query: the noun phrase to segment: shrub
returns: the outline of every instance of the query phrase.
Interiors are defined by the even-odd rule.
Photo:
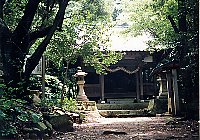
[[[63,101],[62,109],[63,107],[63,109],[68,111],[75,112],[77,111],[76,100],[72,98],[67,99],[69,98],[65,98]],[[60,100],[59,101],[60,103]]]
[[[61,82],[57,77],[49,75],[45,75],[45,93],[46,97],[45,101],[42,102],[48,105],[48,106],[53,105],[57,105],[58,103],[58,99],[60,99],[61,98],[62,84]],[[39,90],[41,91],[42,84],[41,81],[42,81],[41,76],[37,75],[32,75],[30,79],[30,84],[29,89],[34,90]]]
[[[27,102],[23,100],[19,99],[11,98],[10,96],[6,96],[9,94],[7,90],[6,92],[6,86],[2,84],[0,86],[1,91],[0,94],[1,99],[0,97],[0,138],[10,137],[13,138],[19,136],[22,132],[22,128],[33,123],[35,123],[41,120],[42,120],[42,114],[33,109],[29,106],[27,106]]]

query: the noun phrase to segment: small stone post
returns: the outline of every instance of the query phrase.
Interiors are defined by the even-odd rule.
[[[84,80],[84,76],[85,76],[88,74],[84,72],[81,70],[81,67],[78,67],[78,70],[76,74],[75,73],[75,77],[79,78],[78,79],[77,83],[79,87],[79,91],[77,97],[77,101],[88,101],[88,99],[86,95],[85,96],[84,85],[85,81]]]
[[[168,98],[168,94],[167,85],[166,73],[163,73],[159,74],[159,79],[156,80],[158,81],[160,85],[159,94],[158,98],[161,99],[167,99]]]
[[[168,95],[168,114],[170,114],[174,115],[174,104],[173,99],[174,101],[173,92],[172,86],[173,88],[172,83],[172,76],[171,71],[168,71],[167,76],[167,81]]]

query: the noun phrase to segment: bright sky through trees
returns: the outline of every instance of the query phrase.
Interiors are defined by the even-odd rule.
[[[124,10],[126,9],[127,2],[128,3],[131,1],[129,0],[114,0],[113,3],[113,8],[111,9],[114,9],[113,12],[118,11],[116,16],[115,25],[112,30],[111,41],[111,48],[112,50],[123,51],[129,51],[134,50],[132,51],[146,50],[148,47],[147,42],[153,38],[148,34],[146,33],[142,34],[144,35],[135,36],[137,37],[122,34],[122,32],[126,32],[125,31],[132,23],[130,19],[130,13],[128,10]]]

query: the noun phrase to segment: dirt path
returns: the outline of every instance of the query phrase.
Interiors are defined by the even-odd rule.
[[[70,132],[63,135],[57,136],[57,139],[80,140],[149,140],[172,139],[177,140],[181,139],[186,140],[199,140],[198,135],[199,131],[198,126],[198,122],[190,121],[180,121],[182,120],[177,121],[172,120],[172,118],[168,117],[137,117],[133,118],[98,118],[96,123],[74,124],[75,131],[74,132]]]

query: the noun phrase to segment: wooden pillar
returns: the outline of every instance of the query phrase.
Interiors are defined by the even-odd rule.
[[[100,75],[99,78],[100,76],[100,89],[101,97],[101,101],[104,101],[105,100],[104,91],[104,75]]]
[[[140,88],[139,84],[140,86],[139,81],[139,72],[136,72],[136,97],[138,102],[140,99],[140,89],[138,88]]]
[[[174,116],[174,104],[173,100],[174,100],[173,94],[172,83],[172,75],[170,70],[167,74],[167,82],[168,96],[168,112],[169,114],[173,114]]]
[[[143,82],[142,69],[139,70],[139,74],[140,88],[140,99],[144,100],[143,99],[143,95],[144,97],[143,92]]]
[[[178,115],[180,113],[179,98],[178,90],[177,77],[177,70],[176,69],[172,69],[173,84],[174,98],[174,110],[175,108],[174,112],[175,114],[173,115]]]

